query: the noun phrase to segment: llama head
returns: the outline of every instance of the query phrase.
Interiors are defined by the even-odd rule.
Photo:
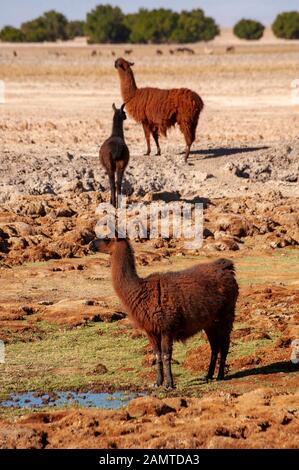
[[[124,111],[125,103],[121,105],[121,107],[120,109],[116,108],[115,104],[113,102],[112,108],[114,112],[114,116],[118,118],[117,119],[122,121],[127,119],[126,113]]]
[[[115,241],[115,239],[103,238],[104,239],[98,238],[97,238],[90,242],[89,247],[90,251],[95,252],[99,252],[108,254],[112,253],[112,246]]]
[[[93,253],[98,252],[108,254],[112,254],[115,248],[116,244],[122,244],[120,243],[127,244],[126,239],[122,238],[118,238],[117,236],[114,238],[95,238],[91,243],[90,241],[89,247],[90,251],[95,252]]]
[[[125,72],[131,69],[129,68],[131,67],[135,64],[132,62],[126,61],[126,60],[122,58],[118,58],[115,62],[115,68],[119,71],[117,72],[121,73]]]

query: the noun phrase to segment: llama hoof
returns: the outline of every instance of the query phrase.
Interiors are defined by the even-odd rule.
[[[162,155],[161,154],[161,151],[157,151],[155,155],[158,156]]]
[[[161,387],[162,385],[161,383],[161,385],[157,383],[153,383],[152,386],[152,388],[157,389]]]
[[[176,387],[172,384],[167,384],[165,387],[166,390],[169,391],[176,389],[174,388]]]
[[[142,155],[146,156],[149,156],[150,154],[151,153],[147,151],[147,152]]]
[[[205,376],[199,378],[200,382],[207,383],[211,382],[213,379],[213,377]]]

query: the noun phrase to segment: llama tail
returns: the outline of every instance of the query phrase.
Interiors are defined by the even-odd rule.
[[[223,258],[215,261],[214,264],[220,268],[220,269],[232,271],[234,274],[235,272],[235,267],[233,261],[227,259],[223,259]]]

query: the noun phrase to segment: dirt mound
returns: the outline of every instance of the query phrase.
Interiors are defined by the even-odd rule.
[[[298,393],[275,393],[272,389],[262,388],[240,395],[221,392],[202,399],[194,398],[170,398],[161,400],[154,397],[137,398],[130,403],[127,409],[117,411],[91,410],[71,410],[55,412],[30,414],[16,419],[16,422],[0,421],[0,448],[159,448],[298,448],[299,444],[298,429],[299,421],[298,401],[299,397]]]
[[[228,163],[227,167],[232,173],[241,178],[264,182],[271,180],[292,183],[297,183],[299,179],[299,138],[291,142],[278,145],[272,148],[260,152],[259,154],[249,158],[242,157],[233,162]]]
[[[63,155],[48,155],[37,163],[35,158],[12,153],[5,155],[1,171],[2,175],[0,186],[0,202],[5,202],[13,199],[15,195],[63,195],[93,191],[108,192],[110,188],[108,178],[104,170],[100,165],[98,157],[94,155],[77,155],[67,152]],[[132,157],[124,177],[123,192],[128,195],[143,196],[150,192],[169,191],[184,194],[189,193],[191,180],[194,187],[200,187],[202,182],[213,176],[200,171],[192,166],[185,165],[179,156],[167,156],[163,155],[156,158],[154,164],[149,164],[149,157],[138,156],[138,158]]]
[[[42,261],[83,256],[89,253],[88,244],[95,236],[95,229],[97,221],[96,209],[99,203],[105,200],[99,193],[94,191],[87,193],[71,194],[64,197],[52,195],[38,196],[19,196],[10,202],[0,205],[0,265],[9,266],[28,262]],[[278,191],[272,191],[263,196],[258,194],[258,199],[246,197],[231,199],[220,199],[212,201],[204,209],[203,253],[222,251],[263,248],[282,248],[288,246],[295,246],[299,244],[299,204],[297,198],[284,198]],[[171,238],[171,233],[169,239],[142,240],[141,250],[137,249],[137,259],[140,264],[145,265],[173,254],[185,254],[184,240]],[[131,202],[139,201],[139,198],[132,197]],[[148,193],[150,200],[155,193]],[[139,252],[146,247],[146,253]]]

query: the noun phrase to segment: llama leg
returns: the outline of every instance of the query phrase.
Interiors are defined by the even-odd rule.
[[[157,147],[157,151],[156,156],[161,155],[161,151],[159,143],[159,135],[157,130],[153,131],[152,130],[152,134]]]
[[[219,370],[217,378],[217,380],[223,380],[224,378],[225,365],[227,356],[229,350],[230,342],[230,333],[227,333],[221,338],[220,343],[220,361]]]
[[[110,204],[112,204],[115,208],[116,206],[116,196],[115,191],[116,193],[115,184],[115,176],[114,172],[110,174],[109,173],[110,191]]]
[[[160,339],[155,336],[152,336],[148,335],[150,343],[151,343],[156,359],[156,363],[157,373],[155,386],[160,387],[163,383],[164,379],[163,366],[161,348],[161,344]]]
[[[116,182],[117,188],[117,207],[119,207],[119,200],[121,196],[121,190],[122,182],[124,171],[123,169],[119,169],[121,170],[117,170],[117,184]]]
[[[167,336],[162,336],[161,346],[162,350],[162,356],[163,366],[166,377],[166,388],[169,389],[173,389],[174,387],[172,372],[171,368],[172,352],[172,339]]]
[[[191,146],[193,142],[192,138],[190,136],[188,131],[185,135],[186,145],[185,153],[185,157],[184,158],[186,164],[190,153]]]
[[[150,155],[151,151],[150,140],[150,129],[148,125],[143,123],[143,128],[147,145],[147,153],[146,151],[145,155]]]
[[[181,121],[179,124],[180,129],[184,136],[186,144],[185,155],[185,162],[187,162],[190,152],[191,146],[195,139],[195,133],[196,125],[195,127],[191,124]]]
[[[213,378],[214,373],[218,355],[219,349],[218,339],[218,335],[216,330],[207,330],[206,333],[207,334],[211,349],[211,358],[209,367],[208,372],[206,378],[208,380]]]

